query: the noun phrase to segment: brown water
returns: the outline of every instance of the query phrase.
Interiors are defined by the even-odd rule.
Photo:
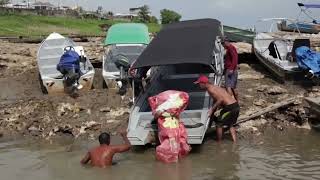
[[[212,140],[208,140],[202,146],[195,149],[191,155],[178,164],[166,165],[156,161],[154,157],[154,149],[141,150],[119,155],[114,158],[117,164],[112,167],[105,169],[94,168],[80,165],[79,161],[89,147],[95,145],[82,142],[76,142],[72,147],[72,152],[66,150],[71,146],[66,144],[54,145],[43,143],[32,143],[25,141],[0,142],[0,169],[1,179],[16,180],[20,179],[29,180],[75,180],[84,179],[105,180],[109,179],[116,180],[148,180],[152,179],[171,180],[181,180],[196,179],[194,180],[213,179],[320,179],[320,133],[294,129],[286,130],[281,132],[271,129],[265,131],[261,137],[241,138],[236,146],[228,140],[219,145]]]

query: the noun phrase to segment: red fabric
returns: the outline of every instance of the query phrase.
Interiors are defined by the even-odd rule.
[[[236,48],[231,44],[230,44],[225,47],[226,49],[225,67],[225,69],[231,70],[235,70],[237,69],[238,61],[238,54]]]
[[[154,116],[158,119],[158,133],[159,139],[161,144],[156,148],[156,158],[161,161],[167,163],[178,162],[179,158],[183,158],[185,156],[190,152],[191,148],[187,143],[187,133],[183,123],[179,121],[179,116],[182,111],[186,108],[188,104],[189,98],[188,94],[184,92],[178,91],[169,90],[161,93],[148,99]]]
[[[208,83],[209,81],[208,77],[204,75],[200,75],[197,81],[194,82],[194,84],[204,83]]]

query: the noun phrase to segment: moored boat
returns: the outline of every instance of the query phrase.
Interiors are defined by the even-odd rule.
[[[203,91],[193,84],[200,74],[206,74],[213,84],[220,85],[222,80],[224,64],[224,50],[221,41],[223,34],[220,21],[213,19],[202,19],[198,20],[183,21],[165,26],[161,30],[132,66],[133,69],[137,69],[149,67],[152,69],[149,82],[144,88],[143,92],[139,95],[132,108],[129,119],[128,132],[128,137],[132,145],[144,145],[152,142],[152,134],[157,131],[157,127],[153,120],[154,119],[148,102],[148,98],[166,90],[175,90],[187,92],[190,99],[189,104],[185,111],[181,114],[180,118],[186,126],[192,128],[187,128],[188,140],[188,144],[201,144],[209,124],[208,113],[210,107],[212,106],[213,100],[206,91]]]
[[[138,57],[143,51],[149,43],[150,39],[149,35],[148,28],[145,24],[135,23],[119,23],[121,24],[116,24],[110,27],[107,33],[106,38],[104,44],[105,53],[103,57],[103,69],[104,87],[114,87],[115,82],[118,82],[118,84],[123,84],[122,82],[127,81],[127,71],[130,66]]]
[[[273,75],[279,80],[283,82],[287,80],[299,80],[304,79],[304,73],[299,67],[296,61],[295,54],[295,49],[299,47],[304,46],[310,47],[310,39],[303,36],[302,37],[298,29],[298,33],[291,33],[279,32],[272,29],[272,28],[277,21],[286,20],[293,22],[295,21],[285,18],[272,18],[268,19],[263,19],[258,22],[271,22],[271,25],[269,31],[257,31],[255,37],[253,41],[253,49],[255,54],[258,59],[269,71]]]
[[[39,80],[41,89],[44,94],[63,93],[65,89],[64,90],[63,76],[57,69],[57,65],[59,62],[61,57],[64,53],[65,47],[72,47],[79,55],[83,57],[84,61],[80,61],[80,75],[79,84],[81,84],[83,88],[82,87],[81,91],[88,90],[92,88],[93,80],[95,72],[94,68],[89,59],[86,55],[83,46],[77,46],[72,40],[61,35],[57,33],[51,33],[41,44],[38,50],[37,59],[38,66],[39,70]]]

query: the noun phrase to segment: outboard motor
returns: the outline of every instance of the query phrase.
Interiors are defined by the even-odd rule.
[[[80,57],[80,62],[83,63],[84,67],[85,70],[86,68],[87,59],[84,55],[83,50],[80,50],[80,54],[81,52]]]
[[[303,47],[298,47],[295,51],[297,63],[300,69],[304,70],[306,73],[306,77],[310,79],[312,79],[315,77],[319,78],[320,76],[320,53],[316,53],[318,52],[311,50],[309,47],[305,46],[301,46]]]
[[[127,93],[128,77],[128,72],[130,67],[130,63],[128,58],[124,55],[123,54],[119,54],[115,56],[115,62],[114,62],[116,66],[120,71],[120,77],[121,78],[117,79],[117,83],[119,87],[119,91],[118,93],[122,96]]]

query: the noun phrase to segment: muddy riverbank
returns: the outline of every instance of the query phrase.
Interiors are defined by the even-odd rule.
[[[39,87],[38,74],[36,59],[36,54],[39,44],[16,43],[11,43],[4,41],[0,41],[0,81],[1,85],[0,94],[0,133],[4,136],[24,136],[37,138],[50,139],[62,136],[68,136],[87,139],[88,138],[95,138],[101,131],[108,131],[114,134],[118,130],[125,127],[127,123],[129,115],[129,103],[128,98],[122,100],[114,91],[101,88],[102,82],[101,76],[97,68],[97,77],[95,81],[95,89],[80,94],[80,98],[74,99],[64,95],[56,96],[43,95]],[[289,84],[282,85],[272,79],[269,73],[258,64],[252,56],[242,56],[239,72],[239,86],[241,113],[242,115],[249,114],[290,97],[297,97],[297,102],[288,106],[284,107],[261,116],[252,121],[240,125],[239,132],[260,134],[259,128],[264,124],[270,124],[278,130],[282,130],[289,126],[300,127],[305,127],[309,115],[302,101],[303,97],[310,96],[316,96],[320,94],[320,90],[299,85]],[[78,43],[84,46],[87,53],[90,58],[95,58],[95,62],[100,62],[103,50],[102,43],[103,38],[90,38],[88,42]],[[238,44],[238,50],[247,53],[251,47],[246,44]]]

